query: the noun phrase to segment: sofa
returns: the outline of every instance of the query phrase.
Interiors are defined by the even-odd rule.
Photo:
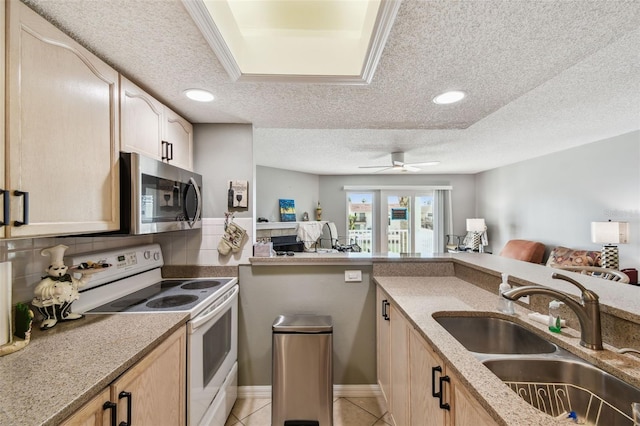
[[[539,242],[518,239],[514,239],[507,242],[499,254],[501,256],[533,263],[541,264],[543,260],[545,249],[545,245]]]

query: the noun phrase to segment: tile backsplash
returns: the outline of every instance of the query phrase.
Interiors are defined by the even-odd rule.
[[[202,229],[198,230],[136,236],[60,237],[8,240],[0,240],[0,262],[7,261],[12,262],[12,303],[32,301],[34,287],[39,283],[50,261],[49,257],[40,255],[42,249],[60,244],[70,247],[65,254],[70,254],[152,243],[160,243],[163,253],[165,265],[186,265],[229,266],[248,262],[248,258],[252,256],[252,244],[253,240],[252,229],[253,218],[234,219],[235,223],[247,230],[247,236],[240,252],[226,256],[219,256],[217,246],[224,232],[224,218],[204,218]]]

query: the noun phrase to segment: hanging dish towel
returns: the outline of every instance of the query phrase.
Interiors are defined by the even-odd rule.
[[[218,250],[221,255],[226,255],[240,251],[242,245],[246,234],[246,230],[241,227],[233,222],[230,222],[227,226],[224,234],[218,246]]]
[[[305,249],[307,251],[311,249],[319,238],[322,237],[323,223],[319,222],[311,222],[307,223],[299,223],[297,233],[298,240],[304,243]]]

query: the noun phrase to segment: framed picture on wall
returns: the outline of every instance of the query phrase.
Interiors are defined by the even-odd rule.
[[[248,181],[236,180],[228,182],[228,209],[244,209],[248,208]]]
[[[296,221],[295,208],[295,204],[294,200],[288,199],[279,199],[280,217],[280,222],[291,222]]]

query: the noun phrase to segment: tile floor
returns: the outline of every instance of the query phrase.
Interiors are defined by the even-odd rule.
[[[387,411],[385,401],[381,396],[377,398],[335,398],[333,406],[334,426],[385,426],[393,424]],[[225,426],[271,426],[271,399],[238,399],[235,404]]]

